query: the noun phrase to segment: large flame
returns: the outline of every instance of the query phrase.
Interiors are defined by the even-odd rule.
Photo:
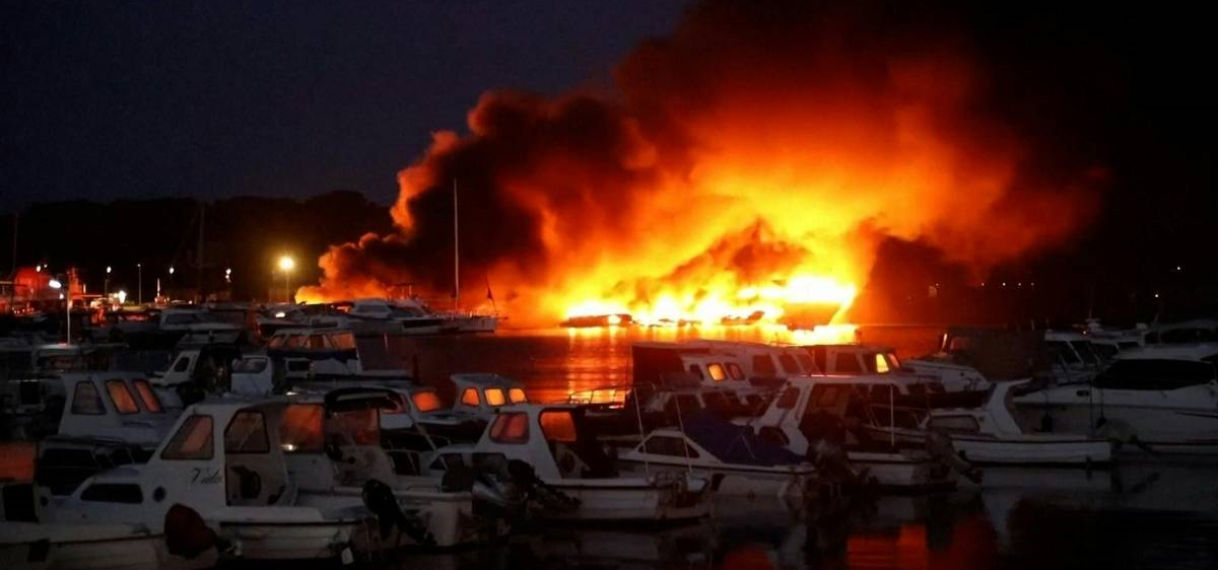
[[[1050,245],[1069,235],[1089,211],[1090,190],[1047,179],[1032,169],[1029,147],[989,110],[991,94],[967,43],[932,17],[920,21],[921,9],[830,6],[821,3],[709,1],[694,6],[672,37],[645,42],[618,67],[612,93],[579,92],[550,98],[510,91],[488,92],[468,115],[469,134],[439,132],[425,155],[399,174],[400,196],[391,213],[402,233],[333,247],[319,261],[326,274],[320,286],[301,289],[301,300],[320,300],[379,294],[407,280],[446,293],[451,287],[453,182],[460,188],[462,281],[494,284],[497,306],[520,324],[549,324],[578,316],[627,314],[648,324],[745,322],[794,318],[806,308],[825,307],[839,319],[865,285],[882,239],[919,240],[942,251],[947,259],[980,269]],[[480,287],[467,288],[467,302],[486,298]]]

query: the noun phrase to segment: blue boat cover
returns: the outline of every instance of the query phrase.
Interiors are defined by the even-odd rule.
[[[779,445],[762,439],[753,433],[750,427],[735,425],[718,418],[711,414],[701,413],[684,423],[684,431],[689,438],[725,463],[731,463],[761,466],[791,465],[804,462],[803,458]]]

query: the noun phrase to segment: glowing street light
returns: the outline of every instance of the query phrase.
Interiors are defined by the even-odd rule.
[[[225,271],[225,282],[231,284],[231,280],[232,270],[231,268],[226,268]]]
[[[175,273],[175,269],[173,265],[169,266],[168,271],[169,275],[173,275]]]
[[[284,255],[279,258],[278,263],[279,269],[283,271],[285,279],[285,300],[290,303],[292,300],[292,296],[290,290],[290,275],[295,266],[295,260],[290,256]]]
[[[51,279],[49,282],[49,286],[53,289],[54,289],[58,290],[62,288],[62,283],[56,279]]]
[[[115,294],[118,300],[120,305],[124,305],[127,297],[127,294],[125,290],[120,290]]]

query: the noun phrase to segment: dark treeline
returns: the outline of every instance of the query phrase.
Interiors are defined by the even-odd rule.
[[[143,263],[144,300],[151,299],[158,277],[165,289],[181,290],[195,287],[199,279],[198,256],[200,209],[204,210],[202,273],[204,292],[219,292],[231,286],[232,299],[265,299],[274,272],[277,287],[283,287],[283,273],[275,270],[275,261],[282,255],[292,255],[297,263],[291,277],[293,286],[316,282],[319,272],[315,261],[332,244],[355,240],[368,231],[387,232],[392,228],[388,210],[355,191],[333,191],[305,199],[238,197],[205,202],[187,198],[165,198],[98,203],[85,201],[48,202],[31,205],[18,215],[16,261],[18,267],[46,264],[56,274],[75,266],[91,292],[100,292],[106,284],[105,267],[112,267],[109,283],[110,290],[125,289],[134,300],[137,288],[137,263]],[[13,268],[14,214],[0,216],[0,275],[7,275]],[[232,285],[225,283],[224,271],[232,268]],[[171,276],[167,271],[172,264],[176,272]]]

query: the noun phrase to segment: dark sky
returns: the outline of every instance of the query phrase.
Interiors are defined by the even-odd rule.
[[[6,1],[0,11],[0,102],[4,108],[0,122],[0,211],[10,211],[34,201],[73,198],[108,200],[120,197],[265,195],[304,196],[338,188],[356,189],[387,205],[396,195],[395,173],[422,152],[433,130],[459,128],[481,92],[493,87],[513,87],[552,93],[578,85],[606,86],[613,64],[641,39],[673,29],[685,3],[681,0],[353,2],[344,1],[234,2],[37,1]]]

